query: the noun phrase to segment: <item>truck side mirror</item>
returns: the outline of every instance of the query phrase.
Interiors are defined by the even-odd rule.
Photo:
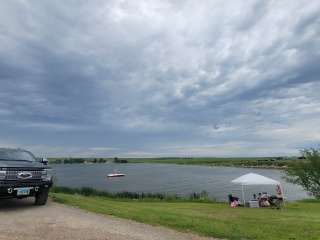
[[[49,164],[48,163],[48,159],[46,158],[41,158],[41,163],[45,165]]]

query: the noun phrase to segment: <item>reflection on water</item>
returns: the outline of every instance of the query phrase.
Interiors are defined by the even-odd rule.
[[[161,164],[121,164],[109,163],[107,164],[94,164],[90,165],[78,164],[70,164],[52,165],[58,180],[58,186],[79,187],[85,186],[111,192],[123,192],[121,191],[140,192],[165,193],[170,194],[187,195],[193,192],[200,192],[204,190],[208,192],[210,196],[220,200],[227,200],[227,195],[231,193],[241,197],[241,187],[230,183],[231,180],[244,174],[251,172],[257,173],[283,182],[285,194],[288,200],[295,200],[309,197],[299,186],[284,182],[282,178],[283,174],[281,170],[258,169],[223,167],[193,166],[187,165]],[[264,192],[275,193],[275,186],[251,186],[245,187],[247,199],[251,197],[253,193]],[[127,175],[125,177],[117,178],[106,178],[107,174],[112,172],[115,169]]]

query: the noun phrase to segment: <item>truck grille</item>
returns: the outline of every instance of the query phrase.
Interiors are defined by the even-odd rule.
[[[42,171],[40,170],[7,170],[7,171],[6,175],[5,180],[25,180],[18,177],[19,173],[21,173],[26,172],[31,173],[32,176],[27,180],[41,180],[42,175]]]

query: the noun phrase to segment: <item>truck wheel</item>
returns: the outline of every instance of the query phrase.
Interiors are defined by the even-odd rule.
[[[47,201],[48,197],[48,189],[44,189],[42,190],[35,195],[35,205],[41,206],[39,205],[45,205]]]

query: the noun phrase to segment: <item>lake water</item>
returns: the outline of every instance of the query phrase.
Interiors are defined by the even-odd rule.
[[[64,164],[52,165],[58,180],[56,184],[60,186],[77,187],[92,187],[96,189],[112,192],[120,192],[124,191],[137,192],[143,192],[175,194],[185,196],[193,192],[200,192],[204,190],[208,192],[210,196],[219,200],[227,201],[227,195],[231,193],[237,196],[241,196],[241,186],[230,183],[231,180],[249,172],[257,173],[280,181],[283,183],[285,195],[288,200],[295,200],[309,197],[299,186],[287,183],[282,179],[283,172],[279,170],[239,168],[227,167],[215,167],[188,165],[162,164],[147,164],[143,163],[137,164],[121,164],[109,163],[107,164],[94,164],[90,165],[80,164]],[[252,194],[266,191],[271,194],[275,192],[275,186],[246,186],[245,189],[247,199],[251,198]],[[112,172],[115,169],[127,175],[125,177],[115,178],[106,178],[107,174]]]

